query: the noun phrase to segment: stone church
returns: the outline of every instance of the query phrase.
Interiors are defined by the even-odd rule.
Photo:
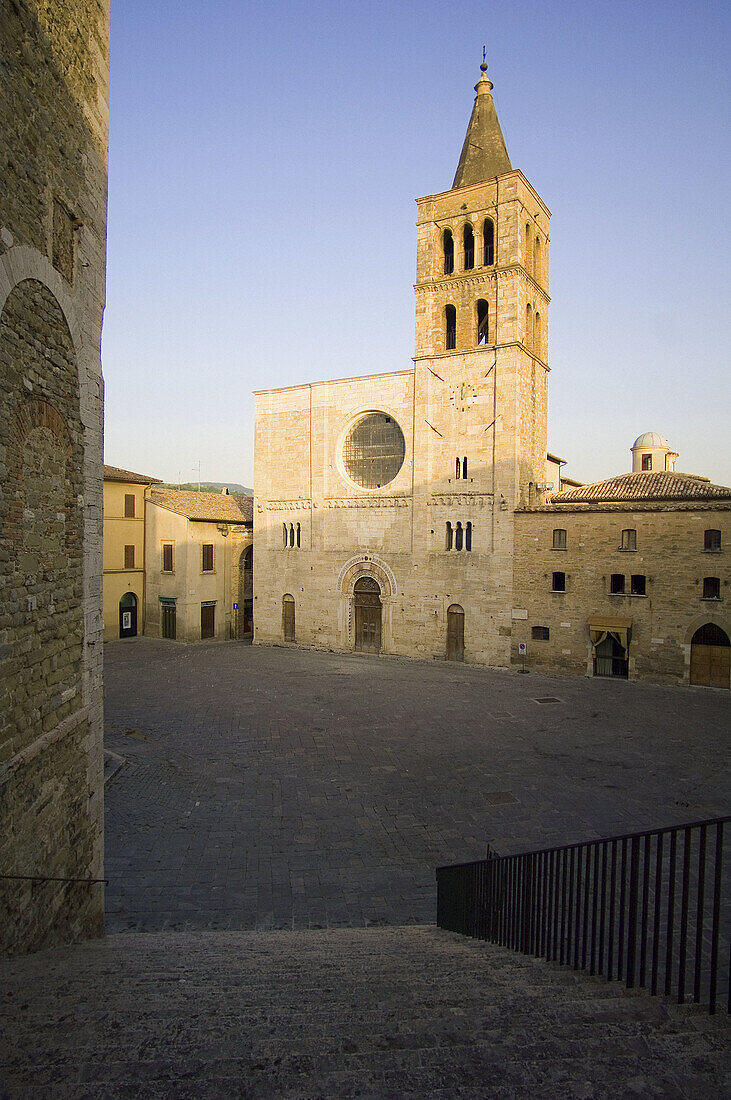
[[[505,666],[520,661],[528,650],[547,669],[672,680],[690,679],[690,648],[703,619],[719,626],[701,638],[728,638],[729,626],[716,606],[702,606],[703,583],[694,579],[682,609],[656,624],[646,602],[641,619],[608,590],[620,568],[603,554],[639,524],[617,515],[594,537],[604,556],[599,570],[586,542],[567,531],[597,509],[589,488],[560,482],[560,460],[547,453],[549,210],[529,181],[510,163],[484,64],[452,189],[418,199],[415,357],[411,370],[257,392],[255,425],[254,642],[286,642],[339,650],[397,654]],[[696,481],[659,484],[660,472],[643,467],[641,487],[610,497],[603,514],[637,508],[682,530],[683,507],[731,509],[731,491],[718,486],[704,496]],[[722,518],[695,517],[702,551],[705,530],[718,531],[719,546],[728,545]],[[571,568],[556,568],[553,528],[569,549]],[[645,576],[645,591],[634,593],[627,573],[627,596],[651,596],[655,581],[634,561],[635,577]],[[668,563],[654,556],[652,573],[667,578]],[[683,567],[703,571],[694,549]],[[728,580],[728,569],[714,588],[720,602]],[[660,542],[673,555],[671,535]],[[728,661],[719,675],[728,687]],[[563,507],[561,521],[546,513]]]

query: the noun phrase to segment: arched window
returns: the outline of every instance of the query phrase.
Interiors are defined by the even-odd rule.
[[[477,314],[477,345],[486,345],[489,341],[489,307],[487,302],[483,299],[479,299],[476,304]]]
[[[472,523],[467,521],[465,529],[465,551],[471,551],[472,547]]]
[[[301,545],[301,527],[300,523],[297,523],[296,528],[296,545],[299,549]]]
[[[526,270],[529,274],[533,274],[532,238],[531,228],[529,224],[526,222],[525,229],[524,262]]]
[[[450,229],[445,229],[443,236],[443,250],[444,274],[452,274],[454,270],[454,243],[452,233]]]
[[[451,522],[447,521],[446,526],[446,550],[451,551],[453,547],[453,531]]]
[[[533,267],[533,272],[535,280],[539,280],[541,275],[541,245],[540,238],[536,236],[534,244]]]
[[[464,270],[470,270],[474,268],[474,234],[472,226],[469,223],[465,225],[463,232],[464,256]]]
[[[525,344],[526,348],[530,349],[532,345],[533,329],[533,313],[531,304],[526,304]]]
[[[491,218],[486,218],[483,227],[483,260],[484,266],[489,266],[494,264],[495,260],[495,243],[494,224]]]
[[[541,318],[540,314],[537,310],[534,315],[534,322],[533,345],[534,352],[539,356],[541,352],[541,333],[540,329],[541,323]]]
[[[294,548],[295,541],[295,537],[294,528],[293,524],[290,524],[289,529],[289,546]]]
[[[462,463],[462,478],[466,480],[467,476],[467,457],[465,456]]]
[[[461,462],[458,456],[455,461],[455,475],[456,479],[460,479],[461,475]]]
[[[455,537],[455,550],[460,551],[463,549],[463,530],[461,522],[457,522],[456,526]]]
[[[448,304],[445,308],[445,342],[446,350],[452,350],[456,348],[456,307]]]

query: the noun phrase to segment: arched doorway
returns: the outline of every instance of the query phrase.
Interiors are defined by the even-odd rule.
[[[728,636],[724,630],[716,624],[709,622],[700,627],[694,634],[691,640],[690,684],[724,688],[728,689],[730,685],[731,657],[731,644]]]
[[[119,602],[119,634],[120,638],[133,637],[137,635],[137,598],[133,592],[127,592],[121,598]]]
[[[453,604],[448,608],[447,617],[447,660],[456,661],[464,661],[464,610],[459,604]]]
[[[379,654],[381,645],[381,622],[382,606],[380,597],[381,591],[379,584],[373,577],[363,577],[355,582],[353,593],[353,600],[355,612],[355,651]]]
[[[295,642],[295,604],[294,597],[290,594],[283,595],[283,636],[285,641]]]

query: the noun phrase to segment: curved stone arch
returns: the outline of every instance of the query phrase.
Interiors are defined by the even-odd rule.
[[[78,361],[79,351],[83,343],[82,331],[74,304],[74,300],[65,281],[46,256],[30,246],[16,245],[0,256],[0,314],[5,308],[6,302],[12,291],[21,283],[27,280],[34,280],[44,285],[57,301],[66,322]]]
[[[688,660],[690,659],[690,647],[692,639],[698,629],[708,623],[712,623],[722,629],[731,639],[731,624],[726,616],[722,615],[715,608],[711,607],[706,612],[695,616],[690,620],[684,635],[683,644],[687,646]]]
[[[382,597],[396,596],[397,592],[397,585],[394,573],[385,561],[370,554],[361,554],[348,560],[341,570],[338,579],[338,589],[341,595],[347,597],[352,597],[355,582],[362,577],[373,576],[380,584]]]

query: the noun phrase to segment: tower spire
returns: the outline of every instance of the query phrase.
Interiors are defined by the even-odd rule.
[[[476,96],[452,189],[464,187],[496,177],[512,169],[492,96],[493,85],[487,76],[486,50],[483,46],[483,59],[480,67],[481,75],[475,87]]]

